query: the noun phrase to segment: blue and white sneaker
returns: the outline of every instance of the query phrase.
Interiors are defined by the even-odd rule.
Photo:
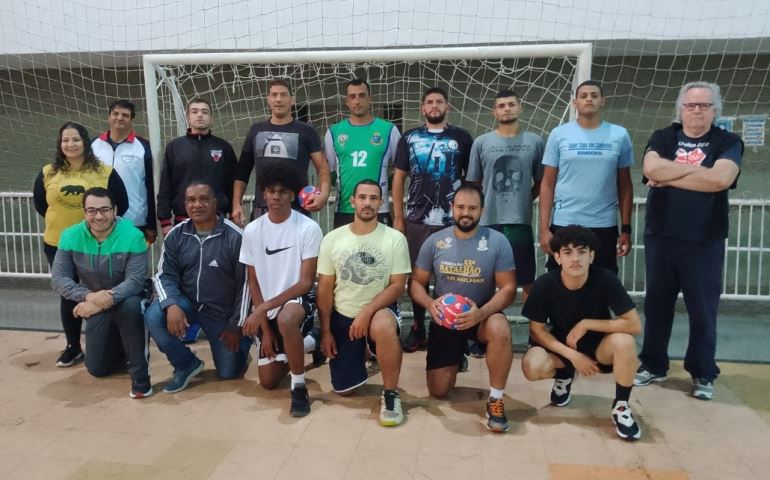
[[[658,375],[651,372],[648,369],[642,365],[638,369],[635,375],[634,380],[634,386],[644,386],[649,385],[652,383],[659,383],[667,380],[667,375]]]
[[[192,344],[197,342],[200,336],[201,328],[199,323],[191,323],[187,329],[184,337],[182,337],[182,342],[186,344]]]
[[[196,357],[195,359],[189,367],[183,370],[175,370],[171,379],[165,386],[163,390],[166,393],[175,393],[185,389],[192,378],[203,370],[205,363]]]
[[[714,395],[714,388],[713,383],[714,382],[699,378],[693,378],[693,385],[691,391],[691,396],[698,399],[707,401],[713,399]]]

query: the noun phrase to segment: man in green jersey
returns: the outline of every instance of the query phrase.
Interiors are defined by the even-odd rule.
[[[366,179],[378,182],[383,192],[383,201],[378,213],[378,221],[391,226],[388,197],[388,162],[393,160],[400,135],[397,127],[391,123],[378,117],[374,117],[371,111],[371,94],[369,85],[364,79],[351,79],[346,86],[346,105],[350,112],[350,117],[331,126],[325,135],[324,150],[330,169],[336,175],[337,199],[349,199],[353,194],[354,186]],[[350,203],[345,201],[338,201],[334,219],[334,228],[351,223],[354,217],[354,211]]]

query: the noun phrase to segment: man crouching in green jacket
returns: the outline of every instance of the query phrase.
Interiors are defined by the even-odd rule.
[[[86,320],[86,368],[94,377],[102,377],[124,370],[127,361],[132,383],[130,398],[142,398],[150,396],[153,392],[148,370],[147,343],[141,311],[141,293],[147,270],[147,246],[143,235],[130,221],[119,218],[110,191],[103,188],[91,188],[83,194],[85,220],[63,231],[51,272],[53,289],[62,296],[78,303],[72,313]]]

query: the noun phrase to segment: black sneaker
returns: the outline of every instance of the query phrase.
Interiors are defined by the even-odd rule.
[[[475,358],[485,358],[485,350],[483,346],[478,342],[470,340],[468,345],[469,355]]]
[[[504,409],[504,403],[502,399],[497,399],[489,398],[487,403],[486,410],[487,423],[486,425],[489,430],[496,433],[502,433],[508,431],[510,427]]]
[[[555,379],[550,397],[551,404],[558,407],[566,406],[571,401],[571,389],[577,374],[573,373],[572,377],[565,379]]]
[[[312,363],[314,367],[319,367],[325,363],[327,359],[321,350],[320,331],[318,328],[313,328],[310,334],[315,340],[315,348],[312,353]]]
[[[142,382],[140,383],[132,382],[132,387],[129,396],[134,399],[140,399],[149,397],[153,394],[153,390],[152,386],[149,382]]]
[[[622,439],[632,441],[639,439],[641,435],[641,431],[632,414],[632,413],[627,401],[617,401],[612,410],[612,419],[613,423],[616,427],[616,434]]]
[[[75,365],[84,361],[84,354],[79,346],[76,347],[71,345],[67,345],[67,347],[61,353],[56,362],[56,366],[62,368],[70,367]]]
[[[303,417],[309,414],[311,409],[308,392],[305,384],[299,384],[291,390],[291,400],[290,415],[293,417]]]
[[[427,342],[425,332],[421,332],[415,329],[411,329],[407,337],[401,342],[402,350],[407,353],[412,353],[418,350],[426,350],[427,346]]]
[[[463,355],[463,358],[459,367],[458,372],[463,373],[463,372],[467,372],[469,369],[469,364],[468,355]]]

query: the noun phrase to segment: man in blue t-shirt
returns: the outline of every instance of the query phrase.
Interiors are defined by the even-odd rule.
[[[676,103],[678,123],[654,132],[647,144],[643,167],[649,189],[646,210],[645,244],[646,281],[644,341],[640,358],[642,363],[635,377],[635,384],[641,386],[665,380],[669,364],[668,349],[677,297],[682,292],[688,312],[690,332],[684,367],[693,377],[692,396],[704,400],[713,399],[713,382],[720,372],[715,362],[717,313],[720,297],[725,245],[728,229],[728,190],[735,187],[742,159],[743,144],[740,138],[715,126],[712,122],[721,114],[722,102],[718,85],[704,82],[692,82],[683,86]]]
[[[550,239],[555,231],[571,224],[577,224],[591,229],[599,238],[600,244],[596,252],[595,263],[618,273],[616,256],[625,256],[631,251],[631,218],[633,195],[630,168],[634,161],[630,138],[625,128],[601,120],[601,110],[605,103],[601,84],[589,79],[577,87],[573,103],[577,112],[577,119],[555,128],[551,133],[546,144],[543,160],[544,168],[540,191],[540,246],[545,253],[552,254],[549,247]],[[551,255],[546,266],[550,269],[559,268]],[[617,214],[619,207],[621,220],[621,231],[618,239]]]

